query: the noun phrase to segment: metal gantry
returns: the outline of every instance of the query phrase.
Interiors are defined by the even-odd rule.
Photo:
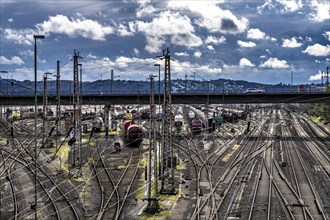
[[[165,194],[175,194],[174,175],[175,164],[174,162],[172,140],[172,122],[171,91],[171,85],[170,62],[170,53],[167,48],[166,53],[163,50],[163,56],[158,57],[165,60],[164,71],[164,89],[163,112],[163,128],[162,132],[163,140],[162,152],[161,165],[161,188],[160,193]]]

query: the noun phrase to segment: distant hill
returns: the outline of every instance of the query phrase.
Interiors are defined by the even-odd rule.
[[[282,83],[274,85],[251,82],[240,80],[219,79],[207,81],[198,81],[178,79],[171,80],[173,94],[174,93],[208,93],[230,93],[243,92],[248,88],[253,88],[262,89],[268,92],[274,92],[276,91],[283,92],[298,91],[298,85],[295,85],[291,88],[290,84],[282,84]],[[112,94],[126,94],[149,93],[150,85],[150,81],[118,80],[114,80],[112,84]],[[34,82],[28,80],[22,81],[2,79],[0,85],[0,94],[18,95],[22,94],[27,95],[34,95]],[[110,80],[99,80],[91,82],[82,82],[82,90],[83,94],[110,94],[111,88]],[[73,81],[62,80],[60,84],[61,90],[61,94],[73,94]],[[48,81],[48,94],[54,96],[56,93],[56,81]],[[303,85],[305,90],[310,91],[316,91],[321,85],[313,84]],[[43,94],[43,81],[37,81],[37,92]],[[155,93],[158,93],[159,87],[159,81],[155,80]],[[160,91],[163,92],[163,80],[160,83]]]

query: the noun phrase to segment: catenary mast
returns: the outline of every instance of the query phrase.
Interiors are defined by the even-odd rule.
[[[173,154],[172,137],[172,116],[171,111],[172,113],[171,100],[171,85],[170,62],[170,53],[168,49],[167,49],[165,54],[165,50],[163,51],[163,55],[158,57],[165,60],[164,71],[164,89],[163,112],[163,128],[162,132],[163,140],[162,152],[161,165],[161,186],[160,193],[165,194],[175,194],[174,175],[174,170],[175,166]]]

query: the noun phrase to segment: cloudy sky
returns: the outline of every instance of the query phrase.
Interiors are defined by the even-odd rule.
[[[150,74],[158,74],[158,68],[154,64],[159,63],[163,66],[164,62],[156,58],[168,47],[172,58],[171,71],[173,79],[191,77],[195,72],[197,81],[222,78],[274,84],[281,83],[290,83],[292,70],[294,78],[294,84],[320,82],[321,73],[330,65],[330,1],[326,0],[202,0],[165,0],[161,1],[141,0],[78,0],[1,0],[1,26],[0,31],[1,43],[0,66],[2,71],[9,71],[7,75],[2,73],[1,78],[12,77],[18,80],[34,80],[34,64],[33,60],[34,48],[33,34],[44,34],[46,39],[37,40],[38,54],[38,80],[42,79],[42,75],[46,72],[56,73],[56,60],[61,61],[61,79],[73,79],[73,65],[72,58],[74,50],[79,51],[83,68],[83,81],[91,81],[110,78],[110,72],[113,68],[116,78],[123,79],[146,80]]]

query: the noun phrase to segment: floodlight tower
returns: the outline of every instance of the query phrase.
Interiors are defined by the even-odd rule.
[[[37,178],[37,154],[38,156],[37,147],[37,39],[43,39],[46,37],[43,35],[33,35],[34,39],[34,105],[35,103],[34,110],[35,114],[34,121],[34,165],[34,175],[35,195],[35,200],[33,206],[35,215],[35,219],[37,219],[38,204],[37,203],[37,183],[38,185]]]
[[[170,59],[170,53],[167,48],[167,51],[163,50],[163,55],[158,57],[165,60],[164,71],[164,89],[163,112],[163,132],[162,130],[163,136],[163,145],[161,163],[162,168],[161,169],[161,188],[160,193],[165,194],[175,194],[174,177],[174,170],[175,166],[174,162],[172,140],[172,118],[171,111],[172,113],[171,100],[171,88]]]

